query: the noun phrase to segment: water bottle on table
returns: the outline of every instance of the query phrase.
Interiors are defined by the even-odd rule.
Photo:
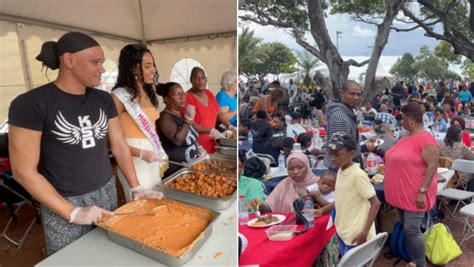
[[[285,156],[283,151],[281,151],[279,156],[278,159],[278,163],[279,171],[284,171],[286,167],[285,164]]]
[[[245,199],[245,195],[240,195],[239,198],[239,224],[242,225],[246,225],[249,220],[249,213],[247,208],[247,204]]]
[[[314,208],[313,203],[310,196],[306,196],[305,199],[305,201],[303,213],[304,218],[308,221],[309,228],[313,227],[314,225],[314,216],[313,212]]]

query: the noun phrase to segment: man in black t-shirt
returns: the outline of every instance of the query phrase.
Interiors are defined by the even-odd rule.
[[[77,239],[92,229],[94,223],[98,221],[105,215],[113,215],[110,211],[116,208],[116,188],[108,155],[107,136],[116,160],[126,176],[135,198],[161,198],[161,193],[141,188],[136,177],[129,148],[123,136],[116,110],[112,99],[109,93],[92,88],[100,84],[101,74],[105,71],[103,67],[104,53],[97,42],[86,34],[72,32],[64,35],[56,42],[47,42],[43,44],[41,52],[37,59],[51,69],[59,69],[58,77],[55,81],[22,94],[12,101],[9,112],[9,136],[10,158],[14,178],[42,205],[41,210],[48,256]]]

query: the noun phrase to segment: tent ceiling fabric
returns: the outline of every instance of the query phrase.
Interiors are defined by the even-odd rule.
[[[142,6],[144,30],[144,34],[147,41],[171,39],[203,35],[236,32],[237,25],[236,0],[109,0],[2,0],[0,4],[0,15],[24,18],[82,29],[100,33],[110,34],[136,40],[143,40],[140,16],[140,1]],[[83,18],[86,13],[87,19]]]

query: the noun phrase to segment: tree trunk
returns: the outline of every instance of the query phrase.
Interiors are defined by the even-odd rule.
[[[363,100],[364,103],[374,97],[376,93],[374,84],[375,80],[376,72],[380,57],[387,42],[390,31],[390,27],[394,19],[397,15],[401,9],[406,0],[399,1],[395,0],[385,0],[385,15],[384,19],[381,24],[379,24],[372,52],[366,73],[364,85],[364,89]]]
[[[334,97],[339,98],[339,91],[344,83],[346,82],[349,74],[349,65],[345,64],[337,49],[331,39],[326,26],[324,11],[321,0],[307,0],[311,34],[317,45],[321,54],[316,56],[322,60],[327,66],[329,71],[332,84],[332,92]]]

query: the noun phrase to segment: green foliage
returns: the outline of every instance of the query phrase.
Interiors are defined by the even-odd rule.
[[[264,57],[262,57],[262,63],[264,68],[261,70],[263,74],[259,77],[262,77],[269,73],[277,75],[281,73],[292,73],[297,70],[292,66],[296,63],[296,59],[291,50],[283,44],[278,42],[274,42],[272,43],[265,43],[261,45],[259,49],[263,55],[267,55]]]
[[[448,76],[452,75],[448,69],[448,63],[443,60],[430,51],[428,46],[424,45],[420,48],[420,55],[415,58],[415,62],[410,66],[417,71],[417,76],[424,79],[431,80],[444,79]]]
[[[292,73],[296,71],[296,68],[292,66],[296,63],[296,59],[291,50],[283,44],[277,42],[273,43],[261,43],[261,39],[254,37],[254,32],[249,30],[249,28],[244,28],[239,37],[239,73],[247,77],[251,75],[257,75],[258,77],[262,77],[268,74]]]
[[[456,55],[454,54],[454,50],[451,44],[447,42],[443,41],[440,41],[434,50],[434,54],[438,57],[444,60],[449,63],[460,64],[461,64],[461,57],[460,55]]]
[[[401,58],[398,58],[396,62],[392,67],[389,72],[394,75],[401,79],[409,81],[413,80],[413,79],[417,73],[417,71],[416,70],[412,68],[412,65],[415,61],[411,53],[404,53]]]
[[[313,73],[320,64],[320,63],[319,59],[318,59],[311,54],[306,51],[302,51],[304,52],[297,52],[298,58],[298,62],[299,69],[303,78],[303,84],[307,86],[308,86],[313,83],[312,79],[312,75]]]
[[[468,76],[471,80],[474,79],[474,64],[470,59],[466,58],[465,59],[462,64],[462,68],[463,70],[462,74]]]
[[[366,15],[383,14],[385,11],[384,0],[330,0],[331,8],[331,14],[339,13],[358,14],[362,15]]]
[[[259,53],[258,50],[261,40],[260,38],[254,37],[254,31],[250,31],[249,28],[244,28],[242,32],[239,37],[239,73],[244,75],[248,77],[251,74],[256,74],[256,67],[258,64]]]
[[[239,9],[252,12],[255,14],[257,10],[259,10],[266,15],[271,16],[275,20],[279,22],[285,23],[294,22],[300,29],[307,30],[309,26],[308,21],[308,17],[305,0],[247,0],[245,5]]]

